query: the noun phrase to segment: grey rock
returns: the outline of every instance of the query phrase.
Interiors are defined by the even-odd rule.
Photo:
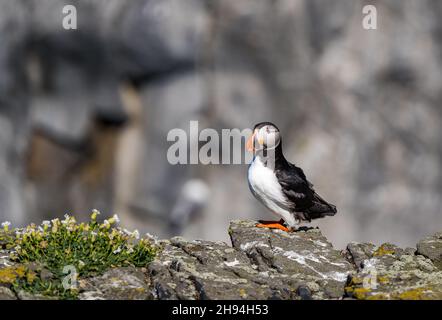
[[[147,279],[142,271],[131,267],[119,268],[112,269],[104,273],[103,275],[89,279],[85,279],[80,282],[81,291],[79,295],[79,300],[146,300],[151,298]]]
[[[299,295],[302,301],[303,300],[312,300],[311,291],[308,287],[304,286],[299,286],[297,290],[298,297]]]
[[[19,300],[58,300],[59,298],[57,297],[49,296],[38,294],[31,293],[23,290],[19,290],[21,291],[18,291],[17,296]]]
[[[0,287],[0,300],[17,300],[17,298],[13,291],[8,288],[1,286]]]
[[[287,299],[291,297],[290,285],[265,273],[260,273],[251,265],[247,256],[224,243],[220,243],[204,241],[186,241],[181,238],[173,238],[170,242],[166,242],[162,252],[149,267],[156,299],[256,299],[283,298]]]
[[[427,237],[419,242],[417,245],[417,253],[422,255],[430,259],[438,268],[442,270],[442,233],[437,233],[433,235],[428,237]]]
[[[199,241],[187,241],[179,237],[163,242],[163,249],[149,268],[156,299],[276,299],[339,298],[343,296],[345,284],[348,274],[354,271],[352,266],[321,234],[319,230],[302,231],[289,234],[282,232],[256,228],[253,221],[233,221],[229,229],[233,247],[221,242]]]
[[[202,1],[196,0],[184,2],[172,0],[144,0],[130,3],[126,8],[116,22],[117,29],[113,31],[117,46],[114,52],[116,58],[114,64],[124,73],[136,78],[140,78],[164,73],[168,74],[188,68],[193,68],[199,53],[199,49],[203,42],[208,30],[208,25],[210,21]]]
[[[179,128],[187,132],[189,139],[189,119],[197,120],[203,123],[205,119],[201,116],[208,104],[207,87],[203,75],[195,72],[187,72],[169,76],[167,79],[159,79],[141,87],[140,92],[141,103],[149,108],[142,111],[142,125],[139,129],[146,143],[136,148],[130,145],[123,146],[127,153],[136,153],[140,160],[140,170],[144,172],[146,179],[139,179],[139,172],[135,170],[134,175],[125,175],[122,179],[134,185],[134,191],[125,202],[130,204],[129,209],[138,217],[144,219],[149,218],[160,222],[155,232],[162,238],[167,238],[173,235],[168,231],[169,223],[164,223],[165,218],[171,222],[176,212],[175,208],[179,205],[185,210],[183,203],[177,203],[185,192],[186,183],[191,182],[193,173],[187,165],[171,165],[167,159],[167,149],[173,143],[166,140],[171,130]],[[189,142],[188,147],[199,142],[193,139]],[[181,222],[185,222],[186,218],[182,217]],[[186,99],[181,98],[186,95]],[[162,230],[165,226],[167,230]]]
[[[255,228],[255,222],[249,221],[232,221],[229,231],[234,248],[246,253],[260,271],[270,271],[285,275],[300,280],[314,282],[321,288],[321,292],[314,292],[314,296],[319,297],[337,298],[342,296],[347,277],[354,269],[341,252],[333,248],[331,244],[321,233],[318,229],[311,229],[307,231],[299,231],[292,233],[288,233],[278,230],[270,230]]]
[[[442,271],[438,270],[431,260],[421,255],[410,255],[408,252],[390,244],[384,244],[367,253],[358,273],[352,275],[346,289],[346,294],[351,297],[359,299],[410,299],[414,300],[427,299],[442,299]]]
[[[347,249],[351,256],[353,262],[357,267],[360,270],[363,266],[363,261],[369,258],[373,253],[376,247],[375,245],[368,243],[357,243],[353,242],[348,244]]]
[[[52,279],[53,279],[54,275],[52,272],[44,268],[40,271],[40,278],[44,281],[48,281]]]
[[[378,246],[368,243],[350,243],[345,253],[334,248],[318,229],[299,230],[292,233],[275,230],[256,228],[254,221],[232,221],[229,230],[233,247],[221,242],[199,241],[187,241],[180,237],[161,242],[163,249],[149,268],[155,299],[352,299],[439,299],[442,294],[442,273],[431,260],[419,254],[415,255],[412,248],[404,249],[389,243]]]
[[[29,32],[29,12],[27,12],[23,1],[9,1],[1,0],[0,5],[0,36],[2,43],[0,50],[0,221],[8,220],[18,224],[23,222],[25,214],[25,199],[23,191],[24,185],[24,158],[28,142],[30,128],[29,123],[29,107],[27,97],[25,62],[26,54],[26,43]]]
[[[152,262],[144,268],[127,267],[110,269],[100,276],[78,279],[80,300],[142,300],[151,299],[166,300],[273,299],[296,300],[329,299],[442,299],[442,272],[431,259],[421,254],[424,247],[439,237],[439,233],[421,241],[424,245],[419,251],[409,248],[403,249],[393,244],[386,243],[378,246],[368,243],[350,243],[345,251],[336,250],[319,229],[307,228],[287,232],[256,227],[256,221],[235,220],[230,223],[229,233],[232,244],[200,240],[189,241],[182,237],[175,237],[168,240],[153,240],[159,251]],[[4,282],[0,289],[0,298],[16,298],[9,288],[12,282],[10,272],[14,266],[9,259],[9,251],[2,249],[0,253],[0,268]],[[23,300],[58,299],[19,290],[16,297]],[[38,271],[42,280],[48,280],[52,277],[49,272],[45,275],[38,261],[25,266],[31,270]]]
[[[10,260],[9,253],[9,251],[8,250],[4,250],[0,249],[0,268],[13,266],[14,263]],[[0,245],[1,247],[1,242]]]

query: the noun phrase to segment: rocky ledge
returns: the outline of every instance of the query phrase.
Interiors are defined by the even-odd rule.
[[[135,268],[129,267],[112,269],[97,277],[79,280],[80,299],[442,299],[442,233],[438,233],[419,242],[416,249],[409,248],[403,249],[391,244],[377,246],[367,243],[350,243],[344,251],[336,250],[318,229],[307,229],[289,233],[281,231],[256,228],[253,221],[232,221],[229,230],[232,246],[222,242],[198,241],[188,241],[180,237],[156,242],[161,248],[154,261],[144,268]],[[9,288],[0,282],[0,299],[37,299],[48,298],[23,292],[16,294]],[[0,254],[0,269],[10,266],[6,252]]]

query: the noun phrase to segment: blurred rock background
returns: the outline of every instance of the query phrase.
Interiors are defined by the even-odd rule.
[[[190,120],[199,120],[200,129],[247,128],[265,119],[277,123],[283,133],[286,157],[302,167],[321,195],[338,206],[339,215],[318,222],[326,236],[339,247],[353,240],[378,243],[389,241],[402,245],[412,245],[423,236],[439,230],[442,225],[442,109],[442,2],[434,0],[355,1],[351,0],[280,0],[274,1],[238,0],[0,0],[0,218],[21,225],[70,213],[85,220],[94,207],[106,215],[119,214],[124,226],[166,237],[177,234],[210,240],[226,240],[225,230],[230,220],[236,218],[270,218],[269,214],[249,193],[246,177],[247,165],[170,165],[167,161],[167,133],[174,128],[188,129]],[[378,30],[362,29],[362,6],[374,3],[378,14]],[[68,4],[77,6],[78,30],[64,30],[62,8]]]

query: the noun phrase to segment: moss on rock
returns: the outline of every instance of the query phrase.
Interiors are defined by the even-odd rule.
[[[352,276],[345,289],[347,296],[359,299],[399,299],[410,300],[433,299],[442,299],[442,272],[438,270],[431,260],[422,255],[416,254],[410,254],[410,250],[403,250],[391,244],[384,244],[373,250],[372,254],[367,254],[364,259],[360,264],[360,268],[358,273]],[[358,250],[359,246],[353,245],[349,250]]]

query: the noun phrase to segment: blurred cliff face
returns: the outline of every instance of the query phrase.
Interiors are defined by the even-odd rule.
[[[263,120],[276,122],[282,131],[286,158],[301,166],[320,194],[338,206],[339,215],[319,222],[325,234],[339,246],[350,241],[392,242],[411,246],[419,237],[437,230],[442,224],[442,143],[441,102],[442,94],[442,4],[437,1],[375,1],[378,14],[378,30],[364,30],[361,26],[363,1],[342,0],[216,1],[192,0],[108,0],[104,1],[0,0],[0,219],[22,224],[62,215],[67,212],[85,218],[93,207],[102,210],[104,214],[120,213],[124,225],[163,236],[181,233],[187,237],[224,240],[228,221],[235,218],[271,218],[270,214],[254,200],[248,190],[245,165],[202,165],[172,166],[167,161],[167,133],[174,128],[188,129],[190,120],[198,120],[201,128],[247,128]],[[78,30],[64,30],[62,8],[67,4],[76,5],[78,17]]]

